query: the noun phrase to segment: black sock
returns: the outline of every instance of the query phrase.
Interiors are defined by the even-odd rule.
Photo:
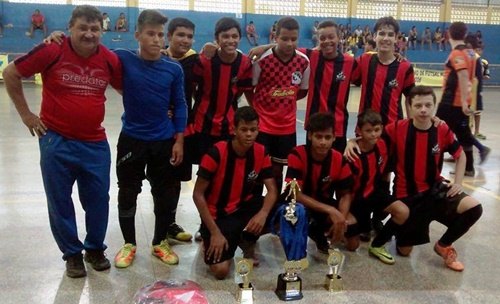
[[[455,221],[453,221],[439,241],[440,244],[444,246],[449,246],[457,240],[467,232],[472,225],[481,217],[483,211],[481,203],[480,204],[466,211],[458,216]]]
[[[376,236],[373,240],[371,246],[374,247],[381,247],[388,242],[397,231],[399,228],[401,226],[392,221],[392,219],[389,219],[382,229]]]
[[[465,170],[468,171],[473,171],[474,169],[474,162],[473,153],[472,149],[468,150],[464,150],[466,157],[466,166]]]
[[[120,226],[124,239],[125,243],[130,243],[134,245],[136,245],[135,231],[135,217],[119,217],[119,222]]]

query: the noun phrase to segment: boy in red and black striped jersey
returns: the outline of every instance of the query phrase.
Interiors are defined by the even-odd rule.
[[[370,108],[381,114],[384,125],[399,119],[403,119],[402,95],[407,96],[415,83],[413,67],[410,62],[404,59],[399,61],[394,54],[395,50],[396,37],[399,32],[399,23],[392,17],[384,17],[377,20],[374,29],[374,38],[377,45],[377,53],[365,53],[356,59],[356,68],[352,78],[353,83],[362,87],[360,100],[359,113],[363,112],[366,109]]]
[[[278,20],[276,37],[277,45],[264,53],[262,57],[253,64],[253,82],[256,91],[246,94],[249,104],[254,107],[260,117],[259,134],[257,141],[265,145],[271,156],[273,164],[273,173],[276,179],[279,191],[281,191],[283,166],[287,164],[287,155],[296,144],[296,122],[297,100],[306,97],[309,80],[309,61],[307,57],[296,50],[299,33],[299,23],[291,17],[285,17]]]
[[[447,230],[435,245],[434,249],[444,260],[446,266],[455,271],[463,271],[464,265],[457,260],[457,254],[452,244],[468,231],[471,226],[479,219],[482,213],[482,206],[477,200],[463,193],[462,182],[465,169],[465,155],[454,134],[446,124],[433,125],[432,118],[435,109],[436,97],[431,87],[419,86],[412,89],[409,97],[410,109],[413,118],[394,122],[386,126],[385,130],[387,138],[390,142],[392,154],[396,156],[396,166],[393,195],[408,206],[410,210],[410,216],[397,235],[397,247],[400,254],[405,256],[410,254],[413,246],[429,242],[429,223],[435,220],[447,226]],[[450,183],[441,176],[444,151],[450,153],[456,160],[456,174],[454,182]]]
[[[193,198],[202,219],[202,225],[200,229],[204,244],[204,259],[217,279],[223,279],[228,275],[232,259],[238,246],[245,250],[242,244],[254,243],[262,232],[272,208],[277,198],[277,190],[272,174],[271,160],[265,150],[264,146],[255,142],[258,132],[258,114],[250,107],[246,106],[240,108],[236,111],[234,119],[235,127],[235,134],[232,140],[219,142],[204,155],[201,161],[193,194]],[[255,194],[255,188],[259,183],[263,183],[268,191],[265,197]]]
[[[241,29],[239,23],[232,18],[224,17],[217,21],[215,28],[215,40],[220,47],[213,58],[208,58],[202,54],[199,59],[199,63],[195,65],[193,70],[195,82],[199,85],[195,94],[194,115],[194,128],[196,148],[196,152],[193,158],[193,163],[199,163],[202,155],[217,141],[229,139],[233,132],[233,117],[237,107],[238,99],[245,90],[252,90],[252,64],[249,58],[237,50],[241,35]]]
[[[347,250],[355,250],[360,244],[355,237],[357,234],[355,225],[357,221],[349,211],[351,203],[353,179],[351,171],[341,154],[331,148],[334,139],[333,122],[333,116],[329,113],[316,113],[311,116],[308,128],[308,138],[312,144],[298,146],[292,150],[288,157],[288,166],[285,182],[296,179],[301,189],[296,199],[307,208],[309,219],[309,237],[314,240],[319,251],[324,253],[328,252],[329,244],[326,235],[330,237],[332,242],[342,240],[345,232]]]
[[[368,109],[359,115],[356,132],[361,136],[356,142],[361,152],[355,160],[349,163],[352,172],[354,176],[353,199],[351,211],[357,219],[360,232],[370,232],[370,216],[371,212],[384,212],[391,215],[391,218],[375,238],[369,248],[369,253],[378,258],[383,262],[389,264],[394,264],[395,261],[391,254],[386,251],[384,245],[394,234],[400,225],[401,225],[407,220],[409,212],[408,208],[401,201],[395,201],[387,191],[390,187],[385,185],[384,177],[386,172],[389,155],[389,147],[385,140],[380,139],[383,129],[381,115],[372,110]]]

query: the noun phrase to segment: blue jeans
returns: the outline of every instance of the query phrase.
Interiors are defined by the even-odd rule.
[[[46,135],[39,139],[40,153],[40,163],[43,181],[47,199],[50,224],[53,235],[63,255],[64,260],[71,256],[81,253],[83,249],[88,250],[105,250],[104,240],[108,223],[110,175],[111,156],[108,141],[104,140],[99,142],[87,142],[65,138],[55,132],[49,130]],[[85,212],[86,236],[84,243],[79,240],[76,222],[74,205],[71,195],[74,182],[77,181],[79,199]]]

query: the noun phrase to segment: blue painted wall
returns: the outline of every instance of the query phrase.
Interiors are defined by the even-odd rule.
[[[30,22],[30,17],[33,11],[38,8],[45,15],[49,32],[56,30],[66,30],[73,6],[65,5],[20,4],[0,1],[0,12],[4,24],[12,23],[14,28],[4,28],[4,37],[0,39],[0,52],[17,53],[23,53],[28,51],[35,45],[41,42],[43,34],[38,30],[33,39],[26,37],[25,33]],[[121,11],[125,13],[128,19],[131,31],[127,33],[106,32],[103,36],[103,43],[110,48],[136,48],[137,44],[133,36],[136,20],[139,13],[138,8],[130,7],[125,8],[109,7],[100,7],[100,11],[108,13],[113,25]],[[199,50],[205,42],[212,41],[214,25],[218,19],[229,14],[201,12],[165,10],[161,11],[170,18],[183,16],[190,19],[196,24],[195,41],[194,48]],[[486,25],[469,25],[470,31],[481,30],[486,46],[484,56],[493,64],[500,64],[500,52],[495,51],[500,48],[500,40],[496,39],[500,26]],[[269,28],[281,16],[271,15],[243,14],[239,20],[244,32],[244,27],[251,19],[255,22],[261,43],[268,43]],[[443,63],[447,56],[448,52],[418,50],[408,52],[409,59],[413,62],[422,62]],[[327,18],[306,17],[302,16],[297,18],[301,25],[299,46],[311,47],[311,29],[316,19],[320,21]],[[400,21],[401,31],[407,33],[414,24],[417,28],[420,35],[427,25],[433,31],[438,25],[443,29],[450,24],[438,22]],[[336,22],[340,24],[351,23],[353,30],[357,25],[373,27],[376,20],[349,18],[334,18]],[[249,44],[244,34],[239,48],[246,52],[249,48]],[[120,41],[112,41],[117,39],[119,34]],[[500,70],[498,77],[500,84]],[[498,72],[493,68],[494,73]]]

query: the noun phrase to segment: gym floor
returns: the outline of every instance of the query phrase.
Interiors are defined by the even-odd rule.
[[[203,288],[210,303],[236,303],[237,284],[242,280],[236,273],[221,281],[215,280],[208,272],[201,255],[200,243],[176,243],[173,248],[180,258],[179,266],[166,266],[151,254],[150,248],[154,222],[152,202],[148,182],[144,183],[143,191],[139,198],[136,218],[138,249],[134,263],[128,269],[117,269],[113,265],[109,271],[97,272],[88,267],[88,277],[80,279],[72,279],[65,276],[65,265],[50,231],[45,196],[39,166],[39,153],[37,141],[22,123],[6,92],[4,84],[0,84],[0,253],[0,265],[2,276],[0,283],[0,303],[132,303],[134,295],[140,288],[157,280],[186,279],[195,281]],[[340,247],[346,256],[342,274],[345,290],[339,293],[330,293],[322,287],[328,269],[326,263],[327,256],[318,252],[313,242],[309,242],[308,249],[309,268],[301,273],[304,298],[296,303],[499,303],[500,243],[500,222],[497,218],[500,214],[500,131],[497,124],[500,116],[500,89],[486,88],[484,93],[485,107],[481,123],[481,132],[488,137],[483,143],[493,149],[487,162],[476,166],[476,177],[465,177],[464,188],[483,204],[484,212],[478,223],[461,239],[455,243],[459,258],[467,266],[462,274],[446,269],[441,258],[433,252],[432,245],[446,228],[438,223],[431,224],[431,244],[416,247],[409,258],[396,256],[396,265],[386,265],[368,255],[368,243],[363,243],[356,252],[347,252]],[[274,293],[278,274],[283,272],[284,253],[277,236],[265,235],[259,240],[257,252],[260,258],[260,266],[254,269],[251,280],[255,288],[254,303],[281,303]],[[108,257],[111,261],[123,242],[117,218],[117,189],[113,163],[111,168],[110,217],[106,241]],[[122,113],[121,97],[109,89],[107,97],[105,125],[114,159],[116,152],[116,145],[121,126],[120,117]],[[199,224],[199,216],[191,198],[194,182],[183,183],[176,222],[194,234]],[[42,87],[28,83],[23,86],[31,108],[35,112],[39,111]],[[352,134],[359,97],[359,89],[353,87],[349,107],[351,115],[348,134]],[[85,233],[83,212],[75,188],[73,195],[81,239]],[[299,104],[297,128],[299,145],[304,143],[303,119],[305,111],[303,99]],[[445,163],[442,176],[448,177],[453,164]],[[387,245],[391,253],[395,254],[394,241]],[[242,256],[238,250],[235,256]]]

